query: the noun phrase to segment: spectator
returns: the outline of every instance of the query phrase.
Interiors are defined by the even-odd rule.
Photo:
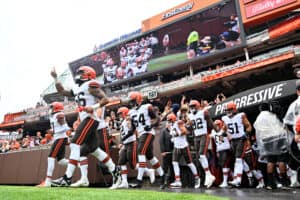
[[[30,136],[28,135],[27,134],[25,138],[23,138],[22,143],[21,147],[22,145],[22,148],[26,148],[29,147],[30,141]]]
[[[169,35],[167,34],[165,34],[163,38],[162,42],[164,49],[164,54],[167,55],[169,50],[169,41],[170,43]]]
[[[198,52],[199,39],[199,35],[198,32],[194,30],[195,31],[190,32],[190,33],[187,39],[187,46],[188,50],[193,50],[196,56]]]
[[[14,140],[12,141],[10,147],[11,145],[11,150],[19,150],[21,145],[20,144],[17,140]]]
[[[40,131],[38,131],[37,130],[35,139],[34,144],[38,146],[39,146],[41,141],[43,138]]]
[[[6,140],[5,139],[2,143],[2,146],[0,151],[1,153],[5,153],[9,151],[10,150],[10,146],[8,141]]]

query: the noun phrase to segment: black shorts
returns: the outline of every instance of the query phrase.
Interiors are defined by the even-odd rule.
[[[244,138],[238,138],[236,139],[232,139],[231,141],[231,145],[233,156],[236,158],[244,158],[246,145],[246,139]]]
[[[276,155],[271,155],[267,156],[267,159],[269,163],[273,163],[282,162],[287,163],[289,160],[289,154],[287,153],[282,153],[284,154]]]
[[[109,137],[109,135],[107,129],[108,128],[105,128],[97,130],[97,134],[99,135],[100,148],[104,151],[109,155],[110,155]]]
[[[128,162],[131,168],[134,169],[135,169],[137,162],[137,144],[135,140],[134,142],[128,143],[130,144],[125,144],[123,148],[120,150],[119,155],[118,165],[126,165],[127,161]]]
[[[179,148],[174,148],[173,153],[172,161],[174,161],[179,162],[181,157],[182,156],[183,156],[187,164],[192,163],[192,158],[189,147],[185,147],[187,148],[177,149]]]
[[[154,157],[153,152],[153,147],[154,135],[150,134],[144,134],[140,136],[138,140],[138,155],[145,155],[148,160],[150,160]]]
[[[64,158],[65,156],[65,147],[67,143],[68,139],[66,138],[63,138],[55,140],[51,147],[48,157],[56,158],[57,160],[58,161]]]
[[[81,145],[89,141],[91,141],[89,138],[94,136],[96,133],[96,132],[99,122],[89,117],[88,117],[82,121],[79,125],[75,132],[75,134],[71,141],[71,143],[75,143],[76,144]]]
[[[202,155],[206,155],[207,153],[209,143],[210,139],[209,141],[209,137],[206,133],[205,135],[197,136],[194,137],[194,142],[196,150],[196,151],[198,154],[198,156]]]
[[[229,168],[230,166],[230,165],[232,158],[232,154],[230,150],[222,150],[224,151],[219,151],[218,154],[219,156],[218,157],[219,165],[223,168]]]

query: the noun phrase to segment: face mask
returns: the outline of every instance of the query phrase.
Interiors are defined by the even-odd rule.
[[[191,113],[196,114],[197,111],[196,108],[190,108]]]
[[[130,100],[129,102],[129,106],[131,109],[137,106],[136,100]]]

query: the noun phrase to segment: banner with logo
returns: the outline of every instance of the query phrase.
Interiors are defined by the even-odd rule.
[[[224,114],[227,103],[232,101],[236,103],[239,110],[243,110],[243,109],[251,107],[260,105],[262,102],[266,102],[271,100],[285,98],[292,96],[296,94],[296,81],[299,79],[296,79],[292,80],[277,82],[265,85],[251,89],[235,95],[218,104],[215,105],[208,110],[213,118],[216,117],[220,116]]]

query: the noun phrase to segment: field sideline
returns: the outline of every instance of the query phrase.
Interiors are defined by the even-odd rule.
[[[39,188],[32,186],[0,186],[1,200],[40,200],[77,200],[91,200],[95,199],[108,200],[127,200],[131,199],[138,200],[194,200],[204,199],[213,200],[224,200],[229,198],[222,198],[213,196],[206,194],[198,194],[167,192],[163,192],[143,190],[135,190],[131,189],[127,190],[113,190],[101,188]]]

